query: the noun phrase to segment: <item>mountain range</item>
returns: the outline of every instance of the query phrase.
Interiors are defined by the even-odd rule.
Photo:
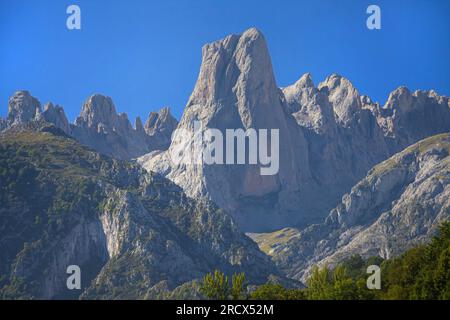
[[[334,74],[315,87],[309,74],[304,75],[293,85],[283,89],[277,87],[266,42],[262,34],[257,29],[250,29],[239,36],[233,35],[203,47],[203,57],[199,76],[194,90],[187,104],[179,125],[180,128],[192,129],[194,121],[201,120],[204,130],[211,128],[222,130],[230,128],[280,129],[279,173],[274,176],[261,176],[258,165],[230,166],[216,165],[188,166],[171,163],[169,154],[185,141],[175,136],[168,151],[141,157],[139,161],[146,169],[161,173],[183,188],[190,197],[210,199],[233,216],[244,231],[256,232],[269,231],[288,226],[303,226],[322,220],[346,192],[365,175],[370,168],[410,145],[428,136],[450,131],[450,117],[449,98],[437,95],[434,91],[418,91],[411,93],[406,87],[401,87],[391,93],[383,107],[358,93],[349,80]]]
[[[305,74],[293,85],[281,89],[276,82],[267,44],[261,32],[253,28],[240,35],[232,35],[203,47],[199,77],[179,123],[166,108],[150,114],[144,125],[139,117],[132,126],[125,113],[118,113],[111,98],[98,94],[88,98],[74,123],[69,123],[62,107],[48,102],[44,107],[27,91],[18,91],[9,100],[7,117],[0,120],[1,180],[0,292],[4,297],[71,298],[150,298],[196,296],[194,281],[215,268],[231,272],[245,271],[252,283],[261,283],[270,279],[296,286],[305,281],[313,265],[334,265],[352,255],[393,257],[414,245],[429,240],[441,222],[449,219],[450,143],[450,99],[431,90],[410,92],[405,86],[392,91],[384,105],[374,102],[367,96],[361,95],[348,79],[334,73],[316,86],[310,74]],[[193,129],[196,121],[202,122],[202,129],[278,129],[280,137],[279,172],[272,176],[260,176],[260,165],[179,164],[172,161],[170,154],[184,145],[186,138],[172,133],[177,129]],[[75,295],[64,290],[66,264],[80,264],[87,273],[82,292]]]

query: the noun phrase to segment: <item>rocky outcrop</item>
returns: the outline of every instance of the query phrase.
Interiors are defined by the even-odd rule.
[[[7,122],[9,126],[15,125],[19,125],[34,119],[37,113],[40,113],[41,105],[37,99],[31,96],[28,91],[18,91],[9,99],[8,106],[8,111]]]
[[[178,125],[178,121],[172,116],[168,107],[164,107],[158,112],[151,112],[149,115],[144,128],[145,132],[150,136],[156,136],[160,139],[162,144],[166,145],[170,145],[172,134]]]
[[[240,36],[233,35],[203,47],[202,65],[195,88],[187,104],[178,128],[193,132],[196,120],[201,124],[201,136],[209,129],[217,129],[226,137],[225,129],[278,129],[281,142],[279,153],[279,171],[276,175],[260,175],[260,164],[235,165],[174,163],[170,157],[177,149],[189,148],[194,145],[195,135],[186,141],[184,133],[175,134],[168,151],[152,157],[143,157],[140,161],[147,170],[160,172],[183,188],[190,197],[210,199],[232,214],[244,229],[263,228],[269,226],[281,226],[293,220],[291,214],[299,211],[302,194],[302,187],[308,179],[309,170],[306,154],[300,151],[306,149],[306,142],[293,118],[287,116],[287,109],[282,92],[276,86],[269,54],[263,35],[257,29],[250,29]]]
[[[296,83],[281,90],[277,88],[266,43],[261,33],[255,29],[250,29],[239,36],[234,35],[205,46],[198,81],[186,107],[179,128],[192,130],[194,121],[201,121],[203,131],[209,128],[215,128],[223,132],[227,129],[276,128],[280,129],[280,171],[276,176],[262,177],[255,166],[205,165],[188,166],[175,164],[170,157],[173,151],[191,148],[193,143],[185,141],[183,136],[174,138],[168,151],[151,153],[140,158],[139,162],[148,170],[160,172],[180,186],[192,197],[210,199],[232,214],[245,231],[261,231],[289,226],[296,226],[319,222],[334,207],[341,197],[375,165],[422,138],[450,130],[450,117],[449,99],[432,92],[401,93],[404,89],[394,91],[384,107],[372,102],[368,96],[361,96],[349,80],[334,73],[316,87],[310,74],[303,75]]]
[[[318,134],[323,134],[334,131],[335,127],[333,113],[333,109],[326,95],[320,92],[314,85],[311,74],[307,73],[300,78],[294,85],[284,88],[283,90],[289,111],[294,117],[299,125],[315,132]]]
[[[28,91],[18,91],[9,99],[8,118],[0,120],[0,132],[15,126],[15,128],[26,127],[27,123],[35,121],[44,121],[52,124],[80,142],[102,153],[120,159],[131,159],[155,150],[164,150],[168,148],[171,135],[177,124],[176,119],[172,117],[168,108],[163,108],[157,115],[155,121],[144,130],[141,119],[137,117],[134,129],[125,113],[118,114],[111,98],[98,94],[92,95],[85,103],[79,116],[73,124],[69,124],[63,108],[50,102],[45,105],[42,111],[38,100],[30,95]]]
[[[428,138],[413,145],[376,166],[347,194],[342,197],[342,202],[333,210],[322,224],[313,225],[303,230],[292,231],[280,241],[269,241],[274,238],[269,234],[252,236],[290,277],[304,281],[313,265],[327,265],[331,267],[355,254],[365,257],[378,256],[389,259],[416,245],[426,242],[436,231],[440,223],[450,218],[450,134],[446,133]]]
[[[390,146],[391,150],[398,151],[415,142],[436,133],[449,131],[450,117],[450,101],[448,97],[438,95],[434,90],[428,91],[418,90],[412,93],[405,87],[400,87],[391,93],[385,105],[381,108],[376,104],[369,104],[377,119],[378,124],[383,130]]]
[[[160,119],[157,127],[155,127],[151,134],[143,128],[140,118],[136,119],[136,124],[134,129],[129,121],[127,115],[123,113],[117,114],[116,110],[111,98],[100,95],[92,95],[85,103],[81,113],[75,122],[71,129],[72,135],[79,141],[101,152],[119,159],[129,159],[134,158],[154,150],[162,150],[167,149],[170,141],[170,136],[174,128],[173,123],[177,121],[170,116],[168,109],[164,109],[160,112],[166,116]]]
[[[311,209],[316,213],[316,218],[321,217],[335,205],[344,192],[350,189],[373,166],[391,155],[382,130],[377,124],[377,120],[370,110],[363,107],[359,94],[350,81],[339,75],[333,74],[315,88],[311,76],[307,73],[296,84],[283,90],[297,123],[304,129],[307,142],[307,150],[302,151],[307,153],[311,167],[311,174],[316,185],[316,191],[313,196],[319,193],[319,197],[312,198],[314,202],[322,204],[322,207],[317,206]],[[319,222],[313,218],[308,222]]]
[[[70,126],[66,116],[64,110],[61,106],[57,105],[55,106],[50,102],[51,103],[47,103],[44,107],[44,111],[42,114],[42,118],[46,121],[53,124],[58,128],[59,128],[65,132],[66,134],[70,134],[71,130],[70,131]]]
[[[167,130],[167,131],[171,132],[177,127],[178,123],[174,117],[170,113],[170,109],[166,107],[157,112],[151,112],[149,115],[144,128],[148,135],[153,135],[157,132],[163,131]]]

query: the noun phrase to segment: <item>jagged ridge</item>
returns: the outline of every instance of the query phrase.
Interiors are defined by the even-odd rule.
[[[170,143],[170,137],[178,122],[170,113],[169,108],[164,108],[157,112],[151,112],[144,128],[140,117],[136,119],[134,129],[125,113],[117,114],[115,106],[111,98],[99,94],[95,94],[89,97],[83,106],[80,116],[76,119],[74,124],[69,124],[63,108],[48,102],[42,112],[40,102],[27,91],[18,91],[10,98],[8,106],[8,117],[4,120],[0,120],[0,131],[14,127],[20,127],[28,122],[37,121],[46,121],[53,124],[80,142],[100,152],[118,159],[132,159],[155,150],[166,150]]]
[[[233,35],[204,46],[201,68],[195,88],[187,104],[179,126],[188,129],[193,127],[193,121],[200,120],[204,128],[215,128],[221,130],[243,128],[278,128],[280,132],[280,172],[275,176],[261,177],[258,166],[252,165],[228,166],[204,165],[189,166],[174,164],[168,155],[171,150],[177,150],[184,141],[183,137],[174,137],[168,152],[147,154],[138,160],[147,170],[160,172],[180,186],[192,197],[210,199],[231,213],[244,231],[266,231],[291,226],[303,226],[322,220],[345,193],[375,165],[411,144],[431,135],[450,131],[450,103],[448,97],[438,95],[433,91],[418,91],[411,93],[403,86],[391,93],[385,106],[381,107],[366,96],[361,96],[348,79],[334,73],[316,87],[308,73],[293,85],[281,90],[277,87],[266,42],[261,32],[253,28],[240,35]]]

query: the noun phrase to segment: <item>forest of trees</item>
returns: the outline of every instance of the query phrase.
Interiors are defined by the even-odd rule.
[[[321,269],[314,267],[305,289],[291,289],[275,283],[268,283],[257,287],[253,290],[248,290],[244,274],[234,274],[230,281],[226,275],[217,270],[213,273],[205,276],[201,284],[200,291],[206,298],[222,300],[231,299],[276,300],[346,300],[397,299],[406,300],[415,299],[450,300],[450,222],[446,222],[440,228],[438,236],[434,237],[429,244],[416,247],[407,251],[397,258],[386,260],[376,257],[364,259],[359,256],[354,256],[342,263],[332,270],[326,267]],[[381,289],[367,289],[367,267],[371,265],[379,265],[381,270]]]

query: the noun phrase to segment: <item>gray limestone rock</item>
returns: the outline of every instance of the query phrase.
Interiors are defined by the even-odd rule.
[[[366,257],[379,256],[388,259],[396,256],[412,247],[425,242],[435,234],[440,222],[447,221],[450,217],[450,134],[446,133],[428,138],[411,146],[371,169],[365,178],[353,187],[350,192],[344,195],[340,204],[333,209],[323,223],[310,226],[303,230],[291,231],[287,237],[281,238],[283,242],[271,241],[271,247],[265,249],[273,258],[277,265],[292,278],[305,281],[313,265],[334,267],[338,263],[356,254]],[[251,235],[262,246],[272,237],[269,233],[264,235]]]
[[[175,135],[167,152],[140,159],[145,168],[162,173],[184,189],[190,197],[210,199],[232,214],[244,229],[264,228],[284,225],[293,219],[292,214],[297,212],[303,195],[302,190],[309,178],[307,154],[300,152],[307,148],[305,140],[294,120],[288,113],[283,94],[276,84],[266,43],[262,34],[257,29],[249,29],[240,36],[236,35],[229,36],[222,40],[204,46],[201,70],[195,88],[188,102],[178,128],[193,131],[195,121],[200,121],[202,134],[208,129],[219,129],[225,138],[225,129],[278,129],[280,138],[279,163],[279,174],[263,176],[260,172],[260,164],[237,165],[177,164],[170,159],[170,154],[176,150],[182,148],[184,143],[188,146],[192,146],[194,137],[187,142],[183,135]]]
[[[9,99],[8,106],[8,112],[7,121],[9,126],[15,125],[19,125],[34,119],[37,113],[40,112],[41,106],[39,102],[36,98],[32,97],[28,91],[18,91]]]

